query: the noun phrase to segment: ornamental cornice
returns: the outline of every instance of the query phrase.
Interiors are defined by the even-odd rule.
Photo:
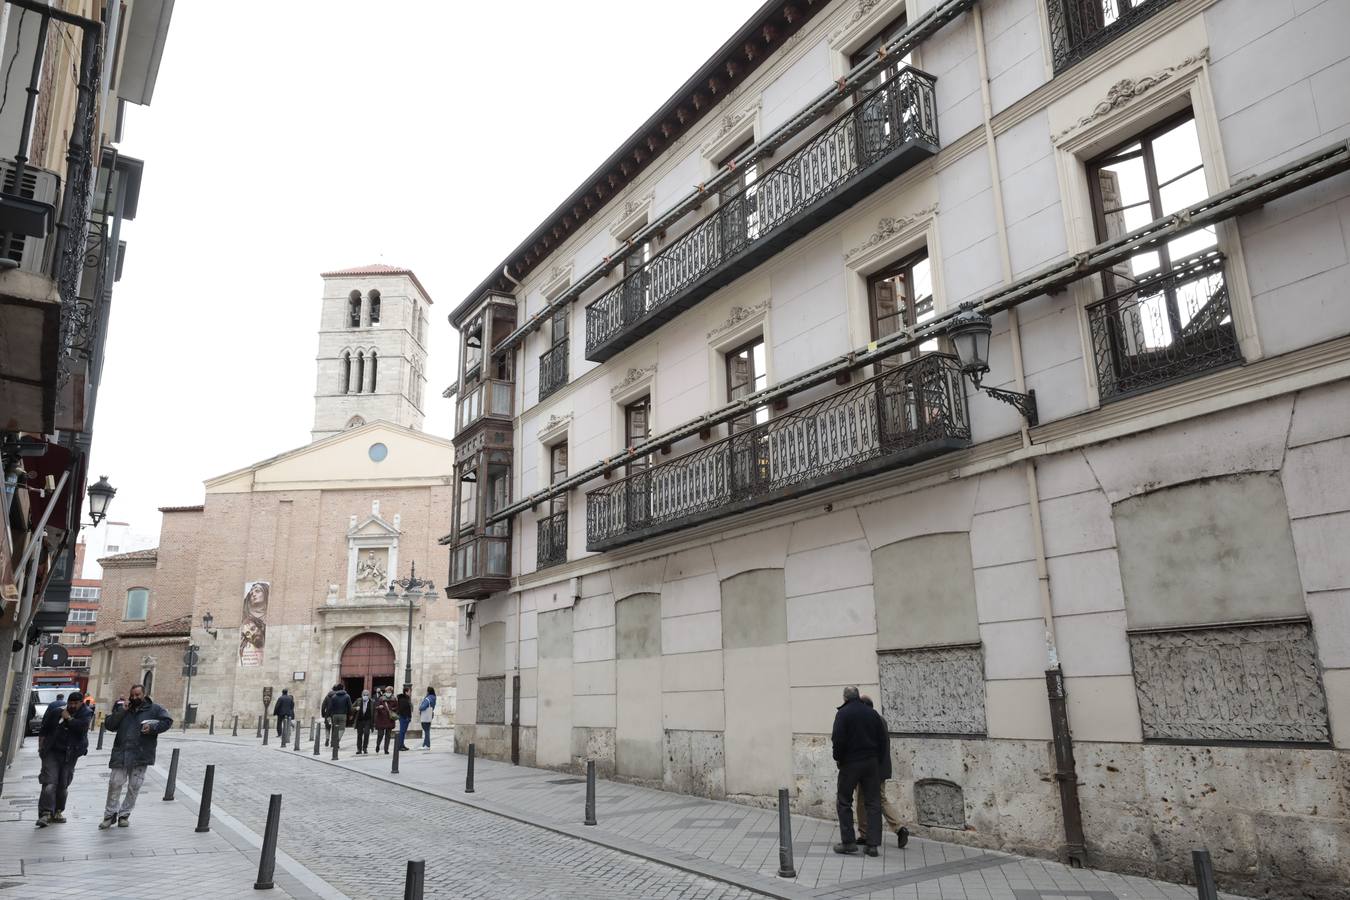
[[[877,246],[919,222],[935,216],[939,204],[934,203],[929,206],[902,217],[883,217],[879,219],[877,228],[865,241],[844,253],[844,260],[848,261],[858,254]]]
[[[643,224],[647,214],[654,200],[654,191],[640,196],[631,196],[625,199],[618,211],[618,218],[611,223],[609,230],[616,237],[621,234],[630,233],[634,225]]]
[[[766,313],[772,304],[769,298],[752,306],[742,306],[738,305],[732,306],[727,318],[715,327],[707,332],[707,337],[711,339],[720,334],[729,330],[746,321]]]
[[[1126,107],[1178,75],[1194,70],[1208,61],[1209,53],[1207,48],[1175,64],[1136,79],[1124,78],[1114,83],[1103,98],[1096,103],[1089,114],[1081,117],[1073,124],[1053,136],[1052,141],[1057,144],[1073,133],[1114,112]]]
[[[882,0],[858,0],[857,4],[845,21],[832,31],[827,40],[828,45],[833,48],[857,30],[858,26]]]
[[[630,367],[623,379],[611,387],[611,395],[616,396],[636,384],[653,376],[657,369],[657,364],[645,368]]]
[[[551,414],[538,431],[539,440],[547,440],[566,430],[570,425],[573,419],[573,412],[568,412],[560,414]]]
[[[718,155],[722,145],[730,134],[737,129],[745,122],[754,118],[762,106],[762,97],[757,97],[754,101],[736,112],[724,114],[720,119],[715,130],[702,146],[702,151],[705,156]]]

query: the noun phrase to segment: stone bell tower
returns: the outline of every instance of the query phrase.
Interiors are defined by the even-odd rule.
[[[321,273],[324,283],[317,360],[313,441],[378,419],[420,430],[423,424],[431,299],[411,270],[379,263],[365,266]]]

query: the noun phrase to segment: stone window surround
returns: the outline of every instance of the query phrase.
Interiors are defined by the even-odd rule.
[[[1115,146],[1129,140],[1131,136],[1189,106],[1194,117],[1208,189],[1211,195],[1231,187],[1208,71],[1208,49],[1140,78],[1117,80],[1110,93],[1067,130],[1052,136],[1069,254],[1081,253],[1097,243],[1086,166],[1087,161]],[[1244,360],[1249,364],[1263,357],[1236,219],[1219,223],[1216,229],[1217,247],[1227,258],[1224,271],[1232,314]],[[1067,288],[1076,304],[1088,409],[1100,408],[1101,401],[1085,307],[1101,297],[1101,283],[1099,278],[1082,278]]]
[[[920,8],[918,0],[859,0],[849,7],[850,11],[844,22],[830,33],[828,40],[832,73],[835,78],[844,77],[851,68],[850,57],[903,11],[909,22],[914,22],[925,10]],[[911,53],[913,67],[921,68],[921,45]]]
[[[760,337],[765,347],[765,374],[769,385],[775,384],[772,328],[770,312],[772,304],[768,291],[768,279],[756,282],[757,292],[728,307],[728,316],[719,326],[708,333],[709,392],[708,409],[718,409],[727,404],[726,354]]]

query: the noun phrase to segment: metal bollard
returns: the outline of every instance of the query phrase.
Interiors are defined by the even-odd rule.
[[[332,733],[332,738],[330,742],[331,748],[331,759],[335,761],[339,759],[339,738],[338,733],[335,728]]]
[[[785,878],[795,878],[796,874],[794,865],[788,789],[783,788],[778,790],[779,820],[779,836],[780,846],[779,851],[780,863],[778,875]]]
[[[232,736],[238,736],[239,715],[235,714],[233,721],[233,725]]]
[[[96,749],[103,750],[104,736],[106,729],[101,721],[100,724]]]
[[[209,729],[208,734],[213,737],[214,733],[214,714],[211,714],[209,721]]]
[[[260,738],[263,736],[262,723],[262,718],[260,715],[257,720],[257,732],[255,736],[256,738]]]
[[[271,794],[264,836],[260,857],[258,875],[253,888],[260,890],[272,889],[274,885],[275,858],[277,845],[282,794]]]
[[[206,766],[199,808],[198,820],[195,833],[203,833],[210,831],[211,804],[215,764],[210,764]]]
[[[163,801],[172,801],[174,797],[179,760],[180,748],[173,748]]]
[[[399,750],[398,746],[395,746],[392,753],[391,774],[399,774]]]
[[[262,729],[262,742],[263,746],[267,746],[269,742],[269,737],[271,729],[270,726],[265,729]]]
[[[409,860],[407,864],[404,893],[404,900],[423,900],[423,890],[425,871],[425,860]]]
[[[300,751],[301,739],[301,726],[297,723],[294,729],[295,733],[293,751]]]
[[[1195,871],[1199,900],[1218,900],[1218,895],[1210,852],[1206,849],[1194,850],[1192,854]]]
[[[314,746],[312,755],[316,756],[316,757],[320,755],[320,749],[319,734],[317,730],[315,730],[314,735]]]
[[[465,793],[474,793],[474,772],[475,750],[475,744],[471,742],[468,746],[467,755],[467,769]]]
[[[587,760],[586,783],[585,812],[584,825],[593,826],[597,824],[596,817],[595,782],[595,760]]]

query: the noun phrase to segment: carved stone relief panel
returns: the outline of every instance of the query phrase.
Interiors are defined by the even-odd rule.
[[[981,646],[977,645],[887,651],[879,652],[881,712],[891,732],[938,734],[986,734],[985,689]]]
[[[1129,637],[1144,737],[1148,739],[1319,742],[1329,741],[1328,710],[1309,624],[1303,622],[1227,626],[1138,633]]]
[[[923,825],[959,829],[966,828],[966,820],[963,791],[961,787],[951,782],[937,779],[923,779],[915,782],[914,789],[916,816],[918,823]]]
[[[491,676],[478,678],[477,715],[477,724],[505,724],[505,676]]]

